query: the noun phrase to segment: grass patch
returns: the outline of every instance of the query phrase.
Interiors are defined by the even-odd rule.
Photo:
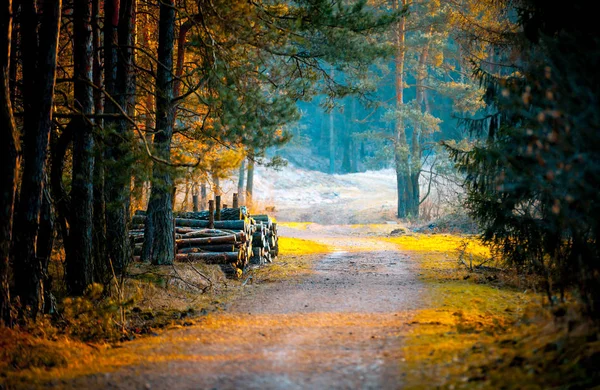
[[[596,327],[581,320],[574,304],[551,308],[544,306],[544,297],[529,289],[535,282],[526,283],[505,272],[472,272],[459,262],[459,256],[468,256],[480,260],[489,257],[489,251],[473,238],[447,235],[416,235],[388,238],[402,250],[413,252],[411,257],[419,268],[422,280],[427,284],[430,295],[430,307],[419,311],[408,325],[409,331],[404,350],[407,388],[422,389],[430,388],[467,389],[478,388],[529,389],[564,388],[586,388],[600,384],[600,375],[595,367],[600,367],[600,336]]]
[[[326,245],[310,240],[286,237],[280,237],[279,242],[280,254],[276,261],[263,267],[253,270],[251,275],[256,282],[273,282],[306,275],[313,273],[312,266],[324,254],[332,252],[332,248]]]
[[[281,226],[293,229],[300,230],[307,230],[314,223],[310,222],[278,222],[278,226],[281,227]]]

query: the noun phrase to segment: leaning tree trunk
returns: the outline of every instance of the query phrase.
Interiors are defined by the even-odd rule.
[[[91,0],[80,0],[74,3],[74,92],[75,108],[81,112],[81,116],[73,119],[77,124],[73,136],[73,170],[71,196],[71,225],[70,234],[71,256],[66,258],[66,281],[69,292],[75,295],[83,294],[87,286],[93,282],[92,238],[93,206],[93,174],[94,152],[93,125],[90,119],[94,106],[92,82],[93,46],[91,24]]]
[[[175,15],[174,0],[168,0],[160,2],[158,56],[158,64],[156,84],[156,132],[154,138],[154,150],[158,157],[166,162],[170,162],[171,141],[173,133],[174,116],[173,101],[173,50],[175,39]],[[143,254],[149,256],[150,261],[154,264],[173,264],[175,248],[173,230],[173,212],[172,208],[173,184],[170,167],[164,163],[155,161],[153,165],[152,187],[148,209],[144,246],[150,249],[143,249]]]
[[[111,175],[106,176],[106,208],[108,253],[113,268],[118,274],[125,268],[131,256],[128,240],[127,224],[129,217],[130,191],[130,183],[132,175],[131,156],[131,142],[132,134],[130,124],[127,118],[121,118],[113,122],[106,137],[106,157],[110,167]],[[135,12],[135,0],[122,0],[119,7],[117,63],[116,82],[114,89],[116,103],[128,116],[133,116],[135,87],[133,55]]]
[[[36,7],[34,1],[22,3],[22,33],[24,114],[23,137],[23,168],[19,200],[15,215],[14,230],[20,233],[13,237],[14,246],[13,250],[15,291],[23,307],[29,310],[29,314],[35,318],[44,308],[44,288],[41,262],[36,257],[35,245],[39,226],[38,221],[40,213],[49,139],[52,122],[52,114],[57,57],[57,49],[61,15],[61,0],[48,0],[43,3],[43,13],[41,22],[38,27]]]
[[[12,110],[12,106],[10,98],[9,73],[12,34],[12,2],[9,0],[4,2],[0,21],[1,35],[6,37],[0,41],[0,146],[0,273],[0,325],[12,326],[10,306],[9,275],[9,262],[15,194],[16,190],[17,174],[19,167],[19,149],[18,136]]]

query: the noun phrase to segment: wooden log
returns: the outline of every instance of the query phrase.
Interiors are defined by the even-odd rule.
[[[246,221],[241,220],[239,221],[215,221],[213,228],[222,229],[228,229],[242,231],[246,231],[248,225]],[[209,222],[200,220],[175,218],[177,226],[182,226],[202,228],[209,228]]]
[[[248,214],[246,207],[242,206],[237,208],[221,208],[221,220],[241,220],[247,218]],[[174,214],[175,218],[195,219],[204,220],[208,220],[209,212],[207,211],[191,212],[175,212]]]
[[[205,245],[197,247],[189,247],[178,249],[178,253],[192,253],[215,252],[235,252],[237,247],[233,244],[221,244],[219,245]]]
[[[238,195],[237,193],[233,193],[232,206],[234,209],[239,207],[239,202]]]
[[[239,252],[224,252],[220,253],[210,252],[205,252],[201,253],[196,253],[182,254],[180,253],[175,255],[175,260],[182,262],[191,262],[198,261],[203,262],[206,264],[228,264],[237,263],[240,255]]]
[[[175,229],[176,233],[183,234],[183,235],[197,231],[197,229],[195,229],[188,227],[176,227]]]
[[[186,247],[207,245],[214,244],[223,244],[228,243],[235,244],[236,240],[235,235],[229,235],[225,236],[204,237],[194,238],[186,238],[177,240],[176,243],[178,248],[182,248]]]
[[[216,229],[195,229],[185,234],[182,238],[194,238],[209,237],[213,237],[233,235],[239,234],[241,232],[227,230],[227,231]],[[238,236],[241,238],[243,235]]]

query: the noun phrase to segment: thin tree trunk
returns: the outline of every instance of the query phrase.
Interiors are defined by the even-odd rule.
[[[329,174],[335,174],[335,138],[334,117],[334,113],[332,108],[329,114]],[[331,72],[331,78],[334,78],[334,70],[332,67]]]
[[[206,210],[207,206],[208,199],[207,198],[207,188],[206,183],[204,180],[201,184],[200,189],[200,210],[202,211]]]
[[[17,94],[18,86],[19,54],[21,49],[21,45],[19,37],[20,25],[16,20],[19,20],[20,8],[20,1],[13,2],[9,1],[5,7],[12,2],[12,14],[6,14],[6,18],[12,16],[12,30],[10,48],[10,53],[8,69],[10,98],[11,102],[14,102]]]
[[[70,256],[69,222],[70,220],[70,201],[63,184],[63,176],[64,164],[67,150],[72,141],[73,125],[75,124],[71,121],[63,130],[61,134],[57,138],[53,137],[51,148],[51,157],[50,184],[56,212],[56,219],[60,229],[61,234],[66,257]]]
[[[240,165],[239,172],[237,191],[238,195],[238,201],[240,205],[244,205],[244,198],[245,166],[245,159],[243,159]]]
[[[351,122],[349,127],[350,131],[349,133],[350,143],[350,162],[351,172],[354,173],[358,172],[358,157],[356,147],[356,142],[352,136],[355,132],[357,124],[356,121],[357,116],[356,115],[356,110],[357,102],[355,98],[352,98],[351,113]]]
[[[66,259],[66,278],[68,291],[75,295],[83,294],[87,286],[93,282],[92,234],[93,214],[93,176],[94,152],[93,125],[87,117],[93,113],[94,105],[92,82],[93,56],[93,47],[91,23],[91,0],[81,0],[74,3],[74,93],[75,105],[81,112],[83,116],[73,119],[77,125],[73,134],[73,173],[71,195],[71,228],[70,232],[71,248],[71,256]]]
[[[171,141],[173,133],[174,116],[173,103],[173,49],[175,38],[175,15],[174,0],[165,0],[160,3],[158,54],[158,64],[156,86],[156,132],[154,138],[154,145],[157,156],[167,161],[170,161]],[[151,245],[149,256],[152,264],[172,264],[174,259],[173,213],[172,206],[173,181],[169,167],[156,162],[153,165],[152,186],[148,210],[148,220],[146,227],[145,237],[153,236],[149,241]]]
[[[42,205],[40,213],[40,222],[39,231],[36,244],[36,255],[41,263],[42,271],[42,275],[44,286],[44,301],[45,303],[44,312],[51,313],[56,309],[53,305],[53,300],[51,296],[52,280],[48,272],[48,267],[51,257],[54,241],[54,214],[52,208],[52,200],[50,196],[49,183],[45,183],[42,198]]]
[[[252,206],[253,200],[253,187],[254,165],[254,154],[253,154],[248,157],[248,162],[246,190],[246,201],[247,205]]]
[[[0,324],[11,326],[13,321],[10,308],[11,302],[9,286],[9,261],[12,232],[14,205],[19,164],[19,149],[18,136],[13,115],[10,92],[9,67],[11,63],[12,23],[12,1],[3,1],[0,23],[0,35],[5,36],[0,42],[0,85],[1,89],[0,94],[0,149],[0,247]]]
[[[37,14],[34,2],[22,2],[22,29],[24,101],[25,105],[23,150],[24,156],[20,195],[14,222],[14,230],[20,233],[13,237],[14,246],[13,250],[15,290],[23,308],[34,318],[44,310],[44,288],[41,262],[36,258],[35,247],[39,226],[38,222],[42,200],[42,193],[49,138],[52,122],[52,112],[56,71],[58,41],[61,13],[61,0],[48,0],[43,3],[42,21],[38,29]]]
[[[421,160],[422,154],[422,138],[423,126],[421,122],[414,126],[411,143],[411,150],[412,162],[410,179],[412,184],[412,190],[410,206],[410,214],[417,219],[419,215],[420,191],[419,180],[422,168],[422,164]],[[425,104],[425,89],[424,85],[426,77],[426,67],[429,51],[429,42],[423,49],[419,58],[416,81],[417,85],[416,99],[418,107],[423,111],[423,107]]]

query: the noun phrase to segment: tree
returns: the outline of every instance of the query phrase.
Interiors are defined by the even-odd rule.
[[[0,188],[2,188],[0,198],[0,247],[0,324],[10,325],[12,321],[11,316],[11,302],[9,286],[9,260],[12,237],[13,212],[19,166],[19,156],[20,148],[15,121],[13,115],[10,93],[9,76],[9,68],[11,61],[12,24],[12,0],[3,2],[2,18],[0,22],[2,34],[5,38],[1,40],[0,51],[0,86],[1,90],[0,97],[1,120],[0,125],[0,144],[2,148],[0,160]]]
[[[170,158],[174,121],[173,90],[173,56],[175,37],[175,19],[176,15],[174,0],[160,3],[159,34],[158,53],[157,60],[158,64],[156,84],[156,128],[153,145],[158,157],[168,163]],[[175,250],[174,246],[172,198],[173,194],[173,179],[168,165],[162,162],[153,164],[152,186],[148,208],[143,255],[154,264],[169,264],[173,261]]]
[[[502,2],[506,10],[518,11],[520,29],[490,31],[480,39],[495,43],[495,63],[480,59],[474,63],[476,74],[487,89],[486,98],[490,108],[485,117],[466,119],[465,123],[478,137],[468,149],[447,145],[458,166],[466,174],[467,207],[483,228],[482,238],[503,255],[508,264],[524,272],[535,272],[546,279],[546,291],[550,302],[563,298],[568,290],[575,289],[576,297],[586,305],[588,315],[597,320],[600,316],[600,263],[598,245],[598,192],[595,187],[600,175],[600,144],[597,131],[598,117],[597,108],[599,100],[600,79],[594,65],[598,60],[598,40],[592,15],[585,12],[586,4],[577,0],[557,12],[552,4],[523,0],[512,10],[513,2]]]
[[[93,49],[91,19],[91,0],[83,0],[75,3],[74,8],[74,49],[73,53],[74,63],[74,95],[75,107],[79,112],[80,116],[73,119],[73,176],[71,182],[71,216],[70,221],[71,227],[69,236],[71,249],[66,260],[66,271],[67,285],[70,292],[75,295],[82,295],[87,287],[93,280],[93,271],[92,254],[93,190],[94,141],[93,132],[93,124],[90,119],[94,109],[92,76],[93,56]]]
[[[61,17],[61,0],[43,1],[42,19],[38,24],[37,2],[23,2],[22,8],[21,28],[23,68],[23,89],[24,109],[23,140],[23,169],[19,197],[15,213],[14,230],[20,233],[13,237],[13,248],[15,291],[23,308],[29,310],[29,314],[34,318],[44,309],[44,278],[41,260],[36,255],[36,242],[38,231],[48,145],[48,140],[52,121],[58,36]]]
[[[111,173],[106,179],[106,214],[108,255],[112,266],[117,273],[121,272],[128,263],[131,254],[129,248],[127,223],[129,219],[130,187],[133,160],[132,151],[132,132],[130,120],[134,113],[135,101],[135,79],[133,50],[134,46],[134,32],[136,9],[134,0],[128,0],[119,2],[118,15],[118,26],[114,25],[115,12],[113,4],[110,9],[111,13],[105,22],[110,25],[110,33],[114,35],[116,29],[118,42],[105,42],[105,51],[112,52],[113,58],[108,61],[112,69],[107,67],[106,74],[107,79],[114,78],[107,87],[107,93],[112,95],[114,101],[107,105],[111,112],[124,112],[129,118],[122,116],[107,123],[105,127],[105,139],[106,145],[105,154],[106,160],[105,164]]]

